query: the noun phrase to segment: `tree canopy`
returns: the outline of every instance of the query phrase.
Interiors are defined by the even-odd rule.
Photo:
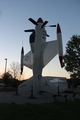
[[[12,62],[10,65],[10,70],[9,71],[12,75],[14,79],[18,79],[18,78],[20,75],[20,64],[17,62]]]
[[[66,52],[64,56],[65,68],[69,73],[70,71],[70,77],[74,79],[79,78],[80,80],[80,36],[76,35],[73,35],[69,41],[68,42],[66,48]]]
[[[3,81],[6,86],[7,86],[11,83],[12,77],[12,76],[8,71],[6,74],[5,72],[2,76]]]

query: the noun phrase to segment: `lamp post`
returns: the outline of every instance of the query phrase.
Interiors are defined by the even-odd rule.
[[[7,64],[7,58],[5,58],[5,72],[6,74]]]

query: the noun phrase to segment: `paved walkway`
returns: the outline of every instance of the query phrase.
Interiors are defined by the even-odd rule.
[[[26,96],[25,94],[19,95],[15,95],[15,93],[13,92],[0,92],[0,103],[14,103],[18,104],[31,103],[37,103],[35,104],[43,103],[47,103],[54,102],[55,99],[55,101],[58,100],[64,102],[65,102],[65,98],[66,99],[69,101],[73,101],[74,99],[74,98],[73,96],[72,98],[73,94],[61,94],[61,96],[52,97],[53,95],[49,93],[45,93],[37,96],[37,99],[29,99],[30,94],[28,93]],[[76,94],[78,95],[75,95],[75,98],[80,100],[80,94]],[[66,95],[67,95],[67,97],[63,97]]]

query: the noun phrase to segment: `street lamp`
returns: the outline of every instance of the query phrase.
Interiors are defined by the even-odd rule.
[[[5,72],[6,74],[7,64],[7,58],[5,58]]]

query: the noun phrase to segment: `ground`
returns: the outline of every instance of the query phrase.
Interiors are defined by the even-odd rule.
[[[66,100],[69,101],[74,101],[74,99],[79,99],[80,101],[80,94],[76,94],[76,95],[72,93],[68,94],[70,93],[61,93],[60,96],[56,96],[54,95],[53,97],[53,94],[47,93],[43,93],[39,95],[35,96],[38,98],[34,99],[30,99],[29,96],[30,98],[30,93],[18,95],[15,95],[15,92],[0,92],[0,103],[15,103],[19,104],[30,103],[38,103],[36,104],[43,103],[48,103],[55,102],[57,100],[58,101],[65,102]]]

